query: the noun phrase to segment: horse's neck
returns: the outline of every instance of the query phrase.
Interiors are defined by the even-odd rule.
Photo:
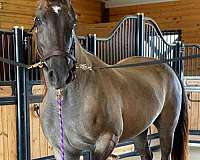
[[[87,64],[85,65],[93,67],[95,66],[102,67],[108,65],[106,64],[95,56],[90,53],[83,48],[79,42],[76,36],[75,37],[75,54],[77,61],[78,64]]]
[[[93,86],[95,82],[96,84],[96,79],[99,77],[101,72],[97,69],[97,70],[95,69],[91,71],[92,70],[88,70],[86,71],[81,69],[77,69],[75,74],[77,75],[76,80],[75,80],[66,86],[66,92],[69,97],[80,96],[85,96],[80,94],[85,94],[85,92],[83,93],[79,91],[83,90],[81,89],[86,87],[91,88],[90,85]],[[84,49],[76,38],[75,41],[75,56],[77,60],[77,64],[86,64],[87,66],[96,67],[103,67],[107,66],[107,65],[95,56],[91,54]],[[48,88],[48,92],[47,92],[50,96],[54,97],[56,96],[56,92],[55,89],[48,84],[47,72],[45,71],[44,70],[44,75],[47,87]]]

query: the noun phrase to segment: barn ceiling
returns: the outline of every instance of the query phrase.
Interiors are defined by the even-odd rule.
[[[152,3],[168,2],[169,1],[178,1],[176,0],[101,0],[104,1],[106,3],[106,7],[108,8],[119,7],[133,5],[143,4]]]

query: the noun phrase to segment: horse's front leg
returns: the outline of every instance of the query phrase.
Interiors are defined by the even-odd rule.
[[[119,140],[119,137],[113,134],[109,133],[105,133],[100,136],[96,142],[95,147],[94,155],[92,156],[94,156],[94,160],[106,160],[106,159],[112,152]]]

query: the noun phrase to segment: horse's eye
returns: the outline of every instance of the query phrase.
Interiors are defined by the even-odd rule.
[[[37,25],[41,25],[42,23],[41,19],[38,17],[37,16],[35,20],[36,24]]]

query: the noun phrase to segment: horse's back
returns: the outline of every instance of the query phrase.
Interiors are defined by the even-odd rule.
[[[150,57],[133,56],[131,57],[129,57],[122,60],[117,63],[118,64],[123,64],[134,63],[147,62],[152,61],[157,59]]]
[[[135,76],[141,77],[140,76],[144,77],[144,80],[145,81],[149,81],[149,79],[147,78],[145,78],[145,76],[149,76],[151,75],[153,76],[148,78],[152,78],[156,80],[160,80],[161,77],[161,81],[162,81],[167,78],[171,79],[171,77],[174,81],[173,77],[174,78],[178,80],[176,75],[172,68],[168,65],[164,63],[162,64],[154,64],[150,65],[150,64],[140,66],[132,67],[123,68],[117,69],[117,71],[126,74],[128,71],[131,76],[131,73]],[[147,57],[142,57],[136,56],[134,57],[130,57],[122,60],[117,63],[117,65],[132,64],[143,63],[147,62],[148,63],[155,62],[156,59],[155,58]]]

